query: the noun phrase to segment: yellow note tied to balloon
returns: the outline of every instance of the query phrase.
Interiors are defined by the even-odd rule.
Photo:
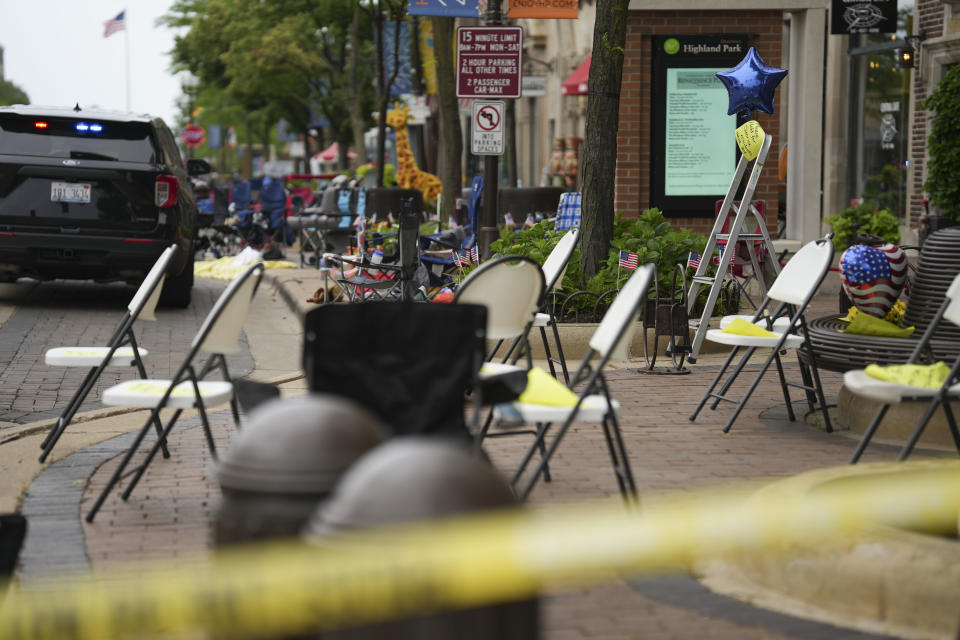
[[[736,129],[735,134],[738,146],[742,154],[750,161],[754,160],[759,154],[765,134],[765,133],[757,121],[748,121]]]

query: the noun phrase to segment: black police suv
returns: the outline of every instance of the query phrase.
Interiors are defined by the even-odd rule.
[[[193,275],[194,242],[198,215],[189,177],[212,171],[205,160],[183,161],[171,132],[160,118],[116,112],[16,105],[0,108],[0,280],[12,280],[20,277],[113,280],[139,283],[165,248],[175,242],[179,249],[165,281],[160,303],[182,308],[190,304]]]

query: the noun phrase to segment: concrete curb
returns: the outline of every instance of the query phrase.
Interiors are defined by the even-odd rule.
[[[928,535],[877,524],[865,530],[855,539],[827,546],[797,543],[784,555],[740,555],[696,567],[700,581],[714,591],[771,610],[872,633],[888,634],[906,638],[955,638],[957,629],[955,595],[960,589],[960,547],[953,538]],[[756,497],[765,499],[803,495],[829,483],[851,477],[917,472],[916,466],[906,469],[898,463],[876,463],[816,470],[768,485],[757,492]],[[923,467],[933,469],[956,464],[951,461],[929,461]]]

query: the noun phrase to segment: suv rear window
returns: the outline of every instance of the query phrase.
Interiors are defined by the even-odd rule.
[[[24,116],[17,114],[0,114],[0,153],[74,159],[106,160],[152,163],[157,161],[149,123],[137,122],[123,122],[78,118]]]

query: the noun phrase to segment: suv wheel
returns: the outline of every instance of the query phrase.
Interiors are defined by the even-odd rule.
[[[177,308],[185,308],[190,305],[192,289],[194,281],[194,258],[192,250],[181,274],[174,276],[168,275],[165,280],[159,302],[163,306]]]

